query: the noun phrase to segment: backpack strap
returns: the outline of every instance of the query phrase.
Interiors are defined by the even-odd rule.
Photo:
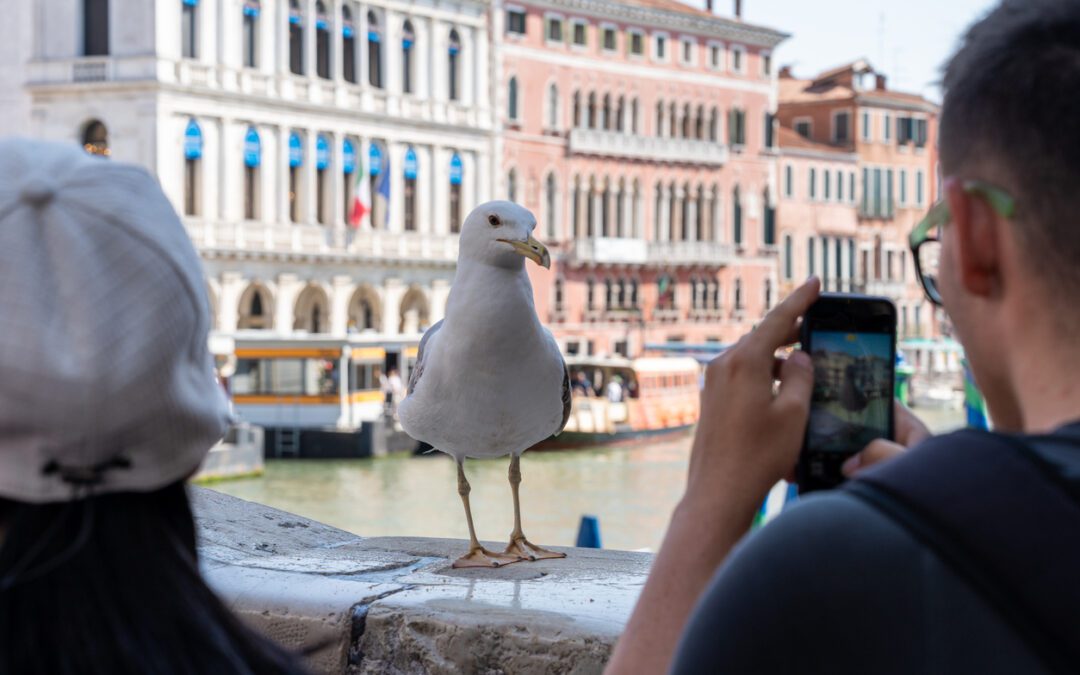
[[[1075,672],[1080,661],[1080,505],[1073,487],[1019,438],[985,432],[965,431],[929,440],[900,459],[871,469],[843,488],[892,518],[943,560],[999,613],[1052,672]]]

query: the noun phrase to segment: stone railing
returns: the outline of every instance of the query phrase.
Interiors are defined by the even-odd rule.
[[[190,237],[197,248],[205,252],[282,254],[363,258],[378,258],[449,263],[456,262],[458,250],[458,236],[409,232],[361,231],[323,225],[267,223],[256,221],[215,222],[187,218],[185,224]]]
[[[153,80],[157,73],[157,59],[152,56],[119,57],[100,56],[69,59],[54,59],[29,62],[26,69],[26,82],[30,85],[80,84],[92,82]]]
[[[698,164],[712,166],[722,166],[728,161],[729,153],[727,146],[714,141],[677,138],[666,138],[629,134],[623,132],[593,129],[573,128],[569,134],[569,153],[660,162]]]
[[[661,241],[657,242],[649,242],[649,264],[721,266],[731,264],[735,259],[735,253],[732,245],[716,242],[688,241]]]
[[[649,241],[641,239],[597,237],[575,240],[568,251],[571,261],[582,263],[609,264],[694,265],[705,265],[720,266],[729,264],[736,258],[732,245],[715,242],[685,241]]]
[[[632,610],[651,564],[651,554],[589,549],[566,549],[567,559],[517,563],[500,568],[453,570],[450,560],[468,548],[464,540],[408,538],[363,538],[301,517],[199,488],[191,489],[199,536],[201,567],[211,587],[248,624],[291,649],[308,652],[307,661],[312,672],[326,675],[380,673],[600,673]]]

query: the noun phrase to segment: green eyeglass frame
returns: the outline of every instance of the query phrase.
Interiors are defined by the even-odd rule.
[[[913,258],[917,275],[927,297],[933,304],[941,306],[942,302],[936,278],[925,274],[920,261],[920,249],[929,242],[939,242],[938,237],[931,234],[951,221],[951,213],[946,200],[942,199],[931,208],[926,215],[916,226],[909,236],[909,244]],[[1004,218],[1013,218],[1015,211],[1015,200],[1008,192],[991,184],[977,180],[968,180],[961,183],[965,193],[979,196],[986,200],[993,210]]]

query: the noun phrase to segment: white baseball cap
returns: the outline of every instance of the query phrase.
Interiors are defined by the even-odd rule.
[[[223,391],[216,380],[207,344],[209,311],[200,261],[179,219],[155,178],[139,167],[90,156],[74,145],[22,139],[0,139],[0,497],[35,503],[66,501],[89,493],[156,490],[191,474],[227,427],[228,413]]]

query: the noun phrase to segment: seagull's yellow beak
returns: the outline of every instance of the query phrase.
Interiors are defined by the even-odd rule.
[[[551,264],[549,252],[543,244],[530,235],[527,241],[523,242],[504,239],[497,240],[509,244],[517,253],[529,259],[544,268],[549,269]]]

